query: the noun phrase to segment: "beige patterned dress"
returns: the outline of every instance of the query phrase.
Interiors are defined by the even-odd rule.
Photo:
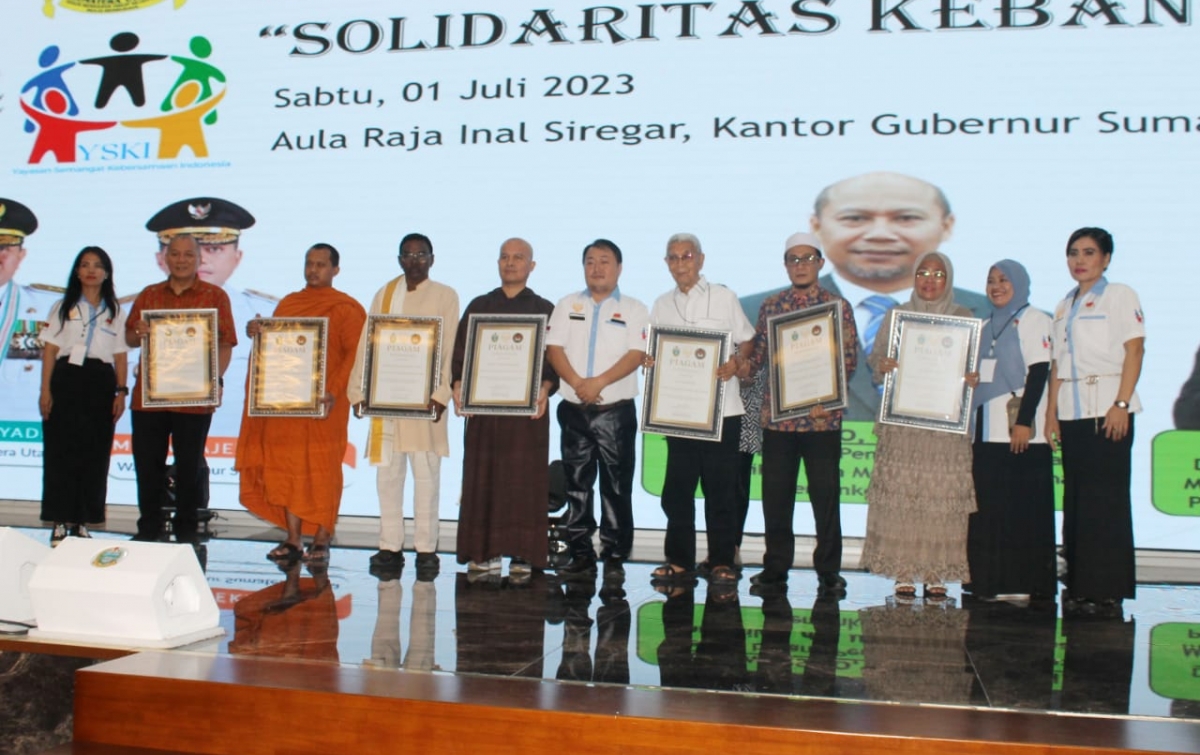
[[[969,516],[976,508],[972,468],[972,447],[968,436],[923,429],[877,423],[874,430],[878,440],[875,462],[867,494],[868,510],[867,531],[860,565],[873,573],[916,584],[970,580],[966,548]],[[886,353],[886,339],[891,316],[880,329],[872,355]],[[947,314],[971,316],[970,310],[958,307]]]

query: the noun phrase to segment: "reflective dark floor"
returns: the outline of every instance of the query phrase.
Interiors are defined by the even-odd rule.
[[[576,682],[713,689],[743,692],[1112,715],[1200,717],[1200,586],[1142,585],[1117,615],[1066,615],[1057,602],[979,602],[952,589],[949,600],[899,603],[891,595],[891,581],[861,573],[847,573],[848,595],[843,600],[818,599],[815,574],[794,569],[787,590],[765,597],[752,596],[746,578],[733,590],[708,590],[704,582],[663,593],[650,585],[651,564],[627,563],[623,575],[565,582],[551,573],[520,577],[469,574],[443,553],[438,575],[418,574],[411,561],[398,575],[371,576],[367,550],[335,548],[327,573],[298,564],[285,573],[264,558],[270,543],[213,539],[207,546],[207,575],[222,611],[226,637],[188,650],[315,660],[390,669],[520,676]]]

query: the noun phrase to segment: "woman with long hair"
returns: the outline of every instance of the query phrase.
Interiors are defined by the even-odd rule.
[[[44,344],[39,408],[43,419],[43,481],[42,520],[54,523],[50,543],[55,545],[67,536],[89,537],[88,527],[104,523],[108,473],[115,423],[124,411],[128,393],[126,346],[124,336],[125,313],[120,310],[113,283],[113,266],[110,256],[100,247],[88,246],[77,255],[71,269],[64,298],[53,305],[40,336]]]

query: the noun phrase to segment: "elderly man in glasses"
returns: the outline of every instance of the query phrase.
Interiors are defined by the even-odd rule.
[[[701,273],[705,259],[698,237],[688,233],[677,233],[667,240],[665,261],[676,286],[655,301],[649,320],[657,327],[685,327],[730,333],[734,351],[717,370],[718,379],[728,381],[721,406],[722,430],[719,441],[671,436],[666,438],[668,453],[661,505],[668,520],[664,546],[665,562],[652,573],[658,582],[690,577],[695,565],[696,544],[695,521],[695,494],[698,481],[703,483],[706,532],[708,547],[708,576],[712,584],[733,584],[740,578],[734,563],[739,525],[737,519],[738,445],[744,408],[736,372],[750,350],[755,332],[739,302],[736,294],[722,285],[709,282]]]

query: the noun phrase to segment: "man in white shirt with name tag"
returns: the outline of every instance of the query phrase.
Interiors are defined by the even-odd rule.
[[[634,401],[638,391],[636,368],[642,363],[649,312],[643,303],[621,294],[617,284],[622,270],[622,253],[615,243],[599,238],[584,248],[583,263],[587,288],[560,299],[551,315],[547,357],[562,381],[560,389],[563,400],[556,411],[561,430],[561,454],[565,472],[568,511],[563,521],[571,551],[571,561],[558,570],[566,576],[596,576],[596,555],[591,542],[598,525],[594,519],[593,488],[599,473],[601,501],[600,541],[607,571],[619,571],[631,552],[633,537],[632,492],[634,474],[637,419]]]

